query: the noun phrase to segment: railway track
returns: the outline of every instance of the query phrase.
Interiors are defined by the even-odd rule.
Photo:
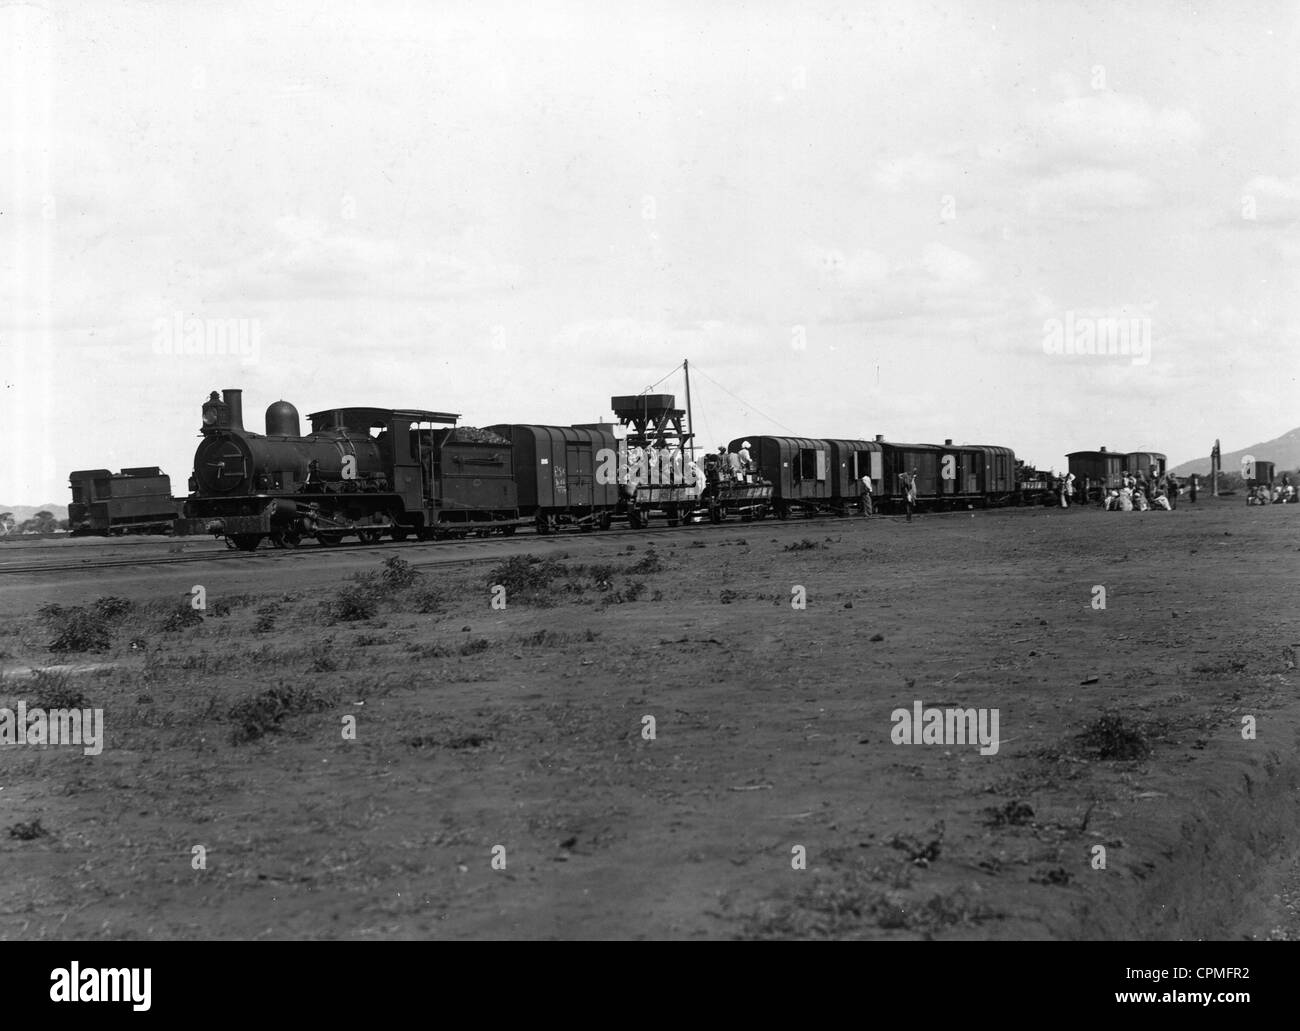
[[[163,555],[150,558],[114,557],[106,560],[16,565],[0,565],[0,575],[72,573],[117,568],[149,567],[220,562],[252,563],[309,561],[315,556],[327,553],[353,555],[402,553],[419,553],[429,549],[444,550],[450,548],[493,551],[505,540],[534,540],[554,542],[618,540],[628,542],[653,542],[738,528],[821,527],[842,524],[846,517],[819,515],[785,520],[769,519],[758,522],[731,521],[718,524],[701,522],[675,528],[662,525],[639,529],[620,527],[590,533],[570,532],[540,536],[530,531],[510,538],[497,537],[434,541],[388,541],[372,544],[357,542],[325,547],[311,545],[293,549],[262,548],[254,552],[232,550],[180,555]],[[925,519],[961,517],[967,512],[926,512]],[[901,519],[901,516],[877,515],[872,519]]]
[[[147,557],[114,557],[109,559],[53,563],[31,563],[20,565],[0,565],[0,575],[69,573],[117,568],[148,567],[221,562],[258,563],[308,561],[321,554],[362,554],[417,553],[430,549],[465,548],[492,551],[506,538],[493,537],[437,541],[386,542],[375,544],[352,543],[328,547],[311,546],[282,550],[267,548],[252,552],[234,550]],[[575,532],[542,536],[530,533],[508,538],[515,541],[531,539],[565,544],[575,541],[625,540],[650,542],[665,539],[665,533],[686,535],[757,524],[733,522],[719,524],[701,523],[675,528],[664,527],[644,529],[618,528],[591,533]],[[784,522],[770,521],[770,525],[820,525],[840,522],[839,518],[826,516]]]

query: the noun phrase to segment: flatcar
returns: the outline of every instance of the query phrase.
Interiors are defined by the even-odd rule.
[[[689,460],[694,433],[690,430],[687,410],[677,406],[675,394],[637,394],[611,397],[610,405],[618,421],[622,451],[618,463],[627,476],[620,476],[620,514],[634,528],[646,527],[656,515],[665,518],[669,526],[693,522],[705,508],[701,498],[705,485],[703,468]],[[710,517],[722,511],[719,495],[715,495]]]
[[[697,503],[700,511],[706,513],[709,521],[716,524],[734,516],[744,521],[763,520],[771,510],[773,485],[756,472],[754,468],[733,470],[730,456],[724,446],[719,452],[705,456],[701,466],[705,481]],[[733,452],[739,458],[748,442],[742,442],[739,449]]]
[[[78,470],[69,474],[72,501],[68,508],[70,532],[74,535],[114,535],[170,532],[179,512],[178,502],[172,496],[170,478],[157,467],[131,467],[114,474],[108,469]]]
[[[1049,471],[1040,470],[1034,466],[1017,460],[1015,464],[1015,492],[1012,503],[1018,506],[1033,505],[1059,505],[1058,477]]]

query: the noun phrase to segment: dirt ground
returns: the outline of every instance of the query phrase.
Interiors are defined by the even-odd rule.
[[[702,527],[637,533],[242,556],[230,562],[147,569],[145,559],[174,545],[129,543],[141,567],[70,574],[3,574],[19,552],[0,548],[0,707],[79,704],[103,709],[106,742],[99,756],[75,747],[0,744],[0,938],[1298,938],[1298,807],[1300,508],[1205,500],[1168,514],[1045,509]],[[998,752],[961,744],[894,744],[892,713],[915,703],[999,711]],[[50,651],[58,635],[81,647],[100,633],[104,651]],[[207,588],[204,612],[185,606],[193,584]]]

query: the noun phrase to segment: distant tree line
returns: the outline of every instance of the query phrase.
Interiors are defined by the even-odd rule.
[[[0,512],[0,536],[23,534],[51,533],[56,531],[69,529],[69,522],[68,518],[58,519],[50,511],[41,510],[29,519],[19,522],[15,518],[12,512]]]

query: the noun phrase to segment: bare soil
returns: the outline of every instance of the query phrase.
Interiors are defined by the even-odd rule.
[[[701,527],[620,534],[242,556],[237,561],[150,568],[174,543],[126,543],[139,568],[0,578],[0,708],[77,697],[105,711],[106,747],[94,757],[75,747],[0,744],[0,938],[1295,938],[1300,633],[1295,602],[1300,508],[1203,501],[1166,514],[1050,509]],[[927,706],[998,709],[1000,746],[893,744],[892,711]],[[102,595],[127,599],[126,611],[96,618],[108,638],[103,651],[50,651],[75,605],[94,609]],[[206,610],[180,617],[194,584],[206,587]],[[492,584],[506,580],[506,608],[494,610]],[[53,556],[129,554],[104,547]],[[794,587],[806,588],[807,609],[791,607]]]

